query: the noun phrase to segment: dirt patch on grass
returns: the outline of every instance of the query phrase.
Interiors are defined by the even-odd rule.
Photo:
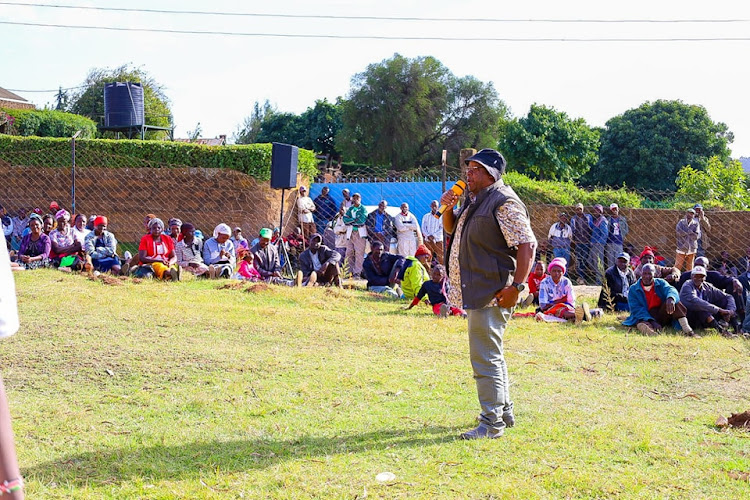
[[[218,287],[219,290],[228,290],[226,289],[234,290],[238,290],[244,288],[245,284],[243,282],[239,281],[230,281]]]
[[[268,284],[264,283],[256,283],[258,284],[251,285],[247,287],[244,291],[248,293],[259,293],[269,291],[271,288]]]

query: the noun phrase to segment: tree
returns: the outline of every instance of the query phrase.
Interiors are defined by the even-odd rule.
[[[499,144],[499,148],[514,169],[533,178],[568,181],[578,179],[597,163],[597,153],[599,146],[599,132],[589,127],[582,118],[571,120],[566,113],[557,111],[553,108],[534,104],[526,117],[508,122]]]
[[[322,100],[317,100],[313,108],[308,108],[300,117],[304,133],[303,141],[299,146],[301,147],[312,150],[330,157],[334,157],[339,155],[336,145],[335,137],[342,127],[342,108],[340,100],[335,103],[329,103],[326,98]]]
[[[276,108],[272,106],[268,99],[262,104],[256,100],[253,106],[253,109],[250,116],[245,118],[243,123],[235,133],[234,138],[236,144],[251,144],[256,142],[261,129],[261,125],[266,117],[270,116],[276,112]]]
[[[484,84],[472,77],[457,78],[434,57],[406,58],[396,53],[391,59],[369,65],[365,71],[354,76],[348,98],[342,104],[342,128],[336,138],[336,143],[345,155],[354,161],[388,165],[394,169],[401,170],[422,164],[439,163],[441,149],[449,148],[457,150],[462,147],[486,145],[489,136],[494,136],[490,144],[495,144],[500,118],[507,113],[491,84]]]
[[[685,104],[680,101],[659,100],[653,103],[648,102],[608,121],[601,139],[598,165],[590,171],[586,182],[615,186],[626,185],[630,187],[674,191],[677,174],[682,167],[689,165],[703,171],[710,157],[717,156],[722,163],[729,158],[728,144],[733,141],[733,135],[724,123],[714,123],[703,106]]]
[[[255,141],[259,143],[264,143],[277,142],[299,146],[304,140],[304,127],[301,119],[298,115],[291,113],[273,113],[266,115],[261,123],[260,129]]]
[[[704,204],[711,206],[717,206],[731,210],[747,209],[750,205],[750,193],[747,187],[747,179],[742,167],[741,162],[736,160],[724,161],[717,157],[712,157],[708,161],[704,171],[697,170],[690,166],[686,166],[679,171],[676,182],[678,188],[675,198],[679,201],[683,201],[691,204],[700,201]]]
[[[127,64],[113,69],[101,68],[95,68],[90,71],[83,84],[83,88],[71,97],[69,107],[70,112],[89,117],[97,123],[103,123],[101,119],[104,115],[104,84],[114,82],[133,82],[142,84],[144,93],[144,118],[147,125],[166,127],[171,127],[171,110],[169,100],[164,92],[162,85],[157,82],[141,68],[131,68]],[[148,133],[147,138],[164,138],[167,134],[163,131],[153,131]]]

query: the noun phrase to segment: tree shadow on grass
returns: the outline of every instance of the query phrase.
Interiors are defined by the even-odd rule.
[[[315,437],[305,436],[293,439],[263,439],[195,442],[177,446],[124,447],[98,450],[77,454],[23,469],[24,477],[28,480],[35,480],[44,484],[52,482],[77,486],[111,484],[132,480],[176,480],[196,478],[208,471],[236,472],[265,469],[288,460],[306,459],[395,448],[423,447],[457,440],[457,430],[449,427],[427,427],[417,431],[376,431],[368,433],[325,437]]]

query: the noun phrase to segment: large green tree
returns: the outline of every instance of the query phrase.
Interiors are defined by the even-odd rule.
[[[703,170],[711,157],[716,156],[723,163],[731,155],[728,146],[733,140],[733,135],[724,123],[714,123],[703,106],[685,104],[680,101],[659,100],[652,103],[648,102],[608,121],[602,135],[598,164],[585,178],[590,183],[617,186],[625,185],[636,188],[674,191],[677,174],[681,168],[690,165],[699,170]]]
[[[276,108],[267,100],[261,104],[259,101],[255,101],[251,115],[245,118],[243,122],[235,133],[234,138],[236,144],[250,144],[258,142],[257,139],[261,131],[261,126],[264,120],[277,112]]]
[[[104,108],[104,83],[121,82],[134,82],[142,84],[144,91],[144,116],[146,124],[161,127],[170,127],[172,122],[170,103],[165,93],[162,85],[141,68],[128,66],[127,64],[113,69],[105,68],[95,68],[91,70],[77,93],[70,97],[68,111],[91,118],[98,124],[103,124]],[[148,132],[148,138],[162,138],[166,136],[166,132],[160,131]]]
[[[508,113],[491,84],[485,84],[472,77],[457,78],[434,57],[419,57],[411,59],[395,54],[392,58],[367,67],[365,71],[353,76],[348,97],[343,103],[342,128],[336,139],[338,147],[347,158],[359,162],[386,165],[398,170],[439,162],[441,149],[449,148],[456,154],[461,147],[478,147],[495,143],[500,121]]]
[[[675,198],[689,205],[698,201],[707,206],[713,206],[733,210],[743,210],[750,207],[750,195],[747,184],[747,176],[743,170],[741,162],[736,160],[722,161],[717,157],[711,157],[703,170],[697,170],[690,166],[686,166],[679,171],[676,182],[678,188]]]
[[[513,169],[533,178],[568,181],[577,179],[587,172],[598,160],[597,152],[599,147],[599,132],[589,127],[583,119],[570,119],[566,113],[557,111],[553,108],[534,104],[526,117],[507,122],[504,128],[499,147]]]

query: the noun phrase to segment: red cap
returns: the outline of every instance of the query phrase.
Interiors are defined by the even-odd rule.
[[[415,255],[415,257],[420,257],[418,256],[425,255],[432,256],[432,252],[428,249],[426,245],[422,244],[417,249]]]
[[[49,206],[51,211],[53,210],[57,210],[60,208],[58,203],[56,201],[52,201]]]
[[[95,228],[101,224],[109,225],[108,224],[108,220],[106,216],[100,216],[102,215],[95,217],[93,224]]]

